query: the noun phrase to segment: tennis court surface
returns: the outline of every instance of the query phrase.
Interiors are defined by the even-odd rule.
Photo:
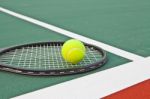
[[[137,93],[141,94],[137,99],[141,96],[142,99],[150,99],[150,94],[147,92],[150,91],[150,45],[150,0],[126,0],[122,1],[118,0],[76,0],[43,0],[45,1],[37,0],[26,0],[22,1],[18,0],[0,0],[0,47],[1,49],[16,45],[38,42],[55,41],[65,41],[69,39],[74,38],[78,39],[84,42],[99,46],[100,47],[107,51],[108,62],[103,66],[93,71],[88,72],[80,74],[71,75],[63,76],[32,76],[22,75],[1,71],[0,72],[0,99],[6,99],[11,98],[18,99],[35,98],[39,99],[43,98],[52,99],[98,99],[102,98],[115,99],[122,97],[134,97]],[[60,28],[51,30],[52,26]],[[61,28],[62,29],[61,33],[56,32]],[[135,91],[135,89],[139,90],[141,91]]]

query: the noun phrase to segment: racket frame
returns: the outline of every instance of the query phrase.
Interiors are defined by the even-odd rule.
[[[9,65],[7,65],[0,63],[0,70],[7,71],[20,74],[33,75],[41,76],[44,75],[42,76],[51,75],[56,76],[61,75],[65,75],[76,74],[85,72],[93,70],[98,68],[102,66],[106,63],[108,59],[107,60],[107,55],[105,51],[103,49],[93,45],[89,44],[83,44],[86,46],[92,47],[97,50],[102,54],[102,59],[99,61],[95,63],[87,65],[83,67],[75,68],[68,69],[52,70],[30,70],[17,67],[18,68],[12,67]],[[24,47],[32,46],[33,48],[36,44],[37,47],[37,45],[42,46],[40,45],[45,45],[52,44],[50,45],[57,44],[63,45],[65,43],[63,42],[36,42],[38,43],[34,43],[19,45],[3,49],[0,51],[0,55],[2,55],[12,50],[18,49]]]

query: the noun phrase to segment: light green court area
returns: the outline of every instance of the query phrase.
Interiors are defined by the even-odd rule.
[[[45,1],[37,0],[26,0],[22,1],[18,0],[0,0],[0,6],[16,12],[42,21],[48,23],[52,24],[57,26],[77,33],[93,39],[125,50],[145,57],[150,55],[150,12],[149,14],[150,8],[150,1],[148,0],[115,0],[70,0],[43,0]],[[43,88],[57,84],[90,74],[98,72],[129,62],[129,60],[122,58],[111,53],[108,53],[108,59],[109,59],[108,63],[101,68],[87,73],[67,76],[52,76],[40,77],[20,75],[6,72],[0,71],[0,99],[5,99],[23,94]],[[16,18],[1,12],[0,13],[0,47],[2,48],[15,45],[29,43],[33,42],[48,41],[65,41],[71,38],[67,37],[59,34],[43,28]]]

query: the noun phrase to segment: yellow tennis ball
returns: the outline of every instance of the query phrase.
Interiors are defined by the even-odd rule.
[[[73,39],[66,41],[63,45],[61,51],[63,58],[68,62],[75,64],[79,62],[84,58],[86,49],[85,48],[84,44],[80,41],[75,39]]]

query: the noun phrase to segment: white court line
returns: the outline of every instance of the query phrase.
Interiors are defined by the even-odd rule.
[[[67,30],[65,30],[63,29],[50,24],[45,23],[41,21],[34,19],[30,17],[25,16],[15,12],[9,10],[4,8],[0,7],[0,11],[1,11],[8,14],[16,17],[29,22],[40,26],[48,29],[52,31],[54,31],[61,34],[65,35],[72,38],[78,39],[86,43],[95,45],[102,48],[107,51],[113,53],[117,55],[128,59],[133,61],[141,59],[143,59],[143,57],[137,55],[123,50],[109,45],[105,44],[101,42],[99,42],[95,40],[85,37],[69,31]]]
[[[88,98],[92,99],[96,99],[111,93],[116,92],[116,91],[127,87],[141,81],[149,78],[149,69],[146,69],[149,67],[147,67],[150,63],[146,61],[140,63],[138,62],[133,62],[117,67],[107,70],[84,77],[74,80],[73,80],[70,82],[65,83],[54,86],[41,90],[22,96],[20,96],[21,99],[25,98],[29,96],[29,98],[34,97],[39,98],[41,99],[42,97],[47,98],[53,97],[51,98],[54,99],[74,99],[72,98],[79,99],[88,99]],[[93,44],[99,47],[101,47],[105,50],[115,54],[126,58],[135,61],[145,59],[142,57],[137,55],[114,47],[91,39],[60,28],[46,23],[40,21],[14,12],[0,7],[0,11],[4,12],[8,14],[16,17],[29,22],[59,33],[73,38],[78,39],[86,43]],[[112,83],[109,82],[111,81]]]
[[[117,67],[102,71],[98,73],[93,74],[79,78],[56,85],[46,88],[20,96],[11,99],[99,99],[103,97],[111,94],[138,83],[148,79],[150,79],[150,57],[142,60],[132,62],[118,66]]]

